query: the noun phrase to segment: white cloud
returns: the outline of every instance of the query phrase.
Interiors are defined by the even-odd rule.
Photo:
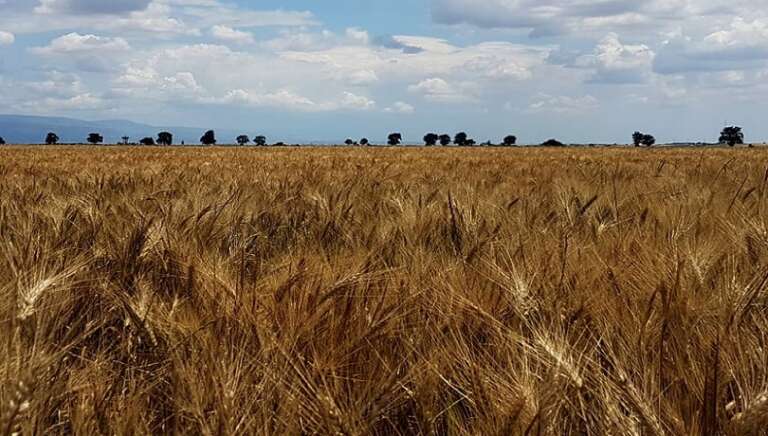
[[[555,96],[541,93],[537,96],[527,108],[527,112],[534,113],[577,114],[592,110],[598,107],[598,101],[595,97],[588,95],[578,97],[564,96]]]
[[[252,33],[237,30],[227,26],[217,25],[212,27],[210,32],[213,37],[219,40],[237,43],[240,44],[249,44],[254,43],[254,39]]]
[[[9,45],[13,44],[15,41],[15,35],[12,33],[4,31],[0,31],[0,46]]]
[[[647,81],[650,75],[655,54],[647,45],[633,45],[623,44],[616,33],[610,33],[597,44],[593,54],[580,57],[576,62],[578,66],[594,68],[595,72],[590,81],[596,83],[641,83]]]
[[[358,110],[370,110],[375,108],[376,102],[364,96],[360,96],[349,92],[344,92],[343,97],[338,107],[345,109]]]
[[[723,17],[753,14],[757,11],[751,0],[620,0],[594,1],[572,0],[432,0],[432,15],[436,22],[446,24],[467,24],[484,28],[506,28],[531,30],[531,36],[554,36],[574,32],[639,31],[645,31],[652,26],[658,31],[663,28],[671,28],[700,19],[706,21]]]
[[[48,46],[35,48],[34,47],[33,52],[44,55],[61,54],[79,54],[93,52],[113,52],[130,51],[130,46],[126,40],[118,37],[114,38],[97,36],[92,34],[83,35],[73,32],[54,39]]]
[[[35,96],[51,97],[61,99],[67,99],[88,93],[88,92],[81,79],[77,74],[65,73],[54,70],[46,74],[46,80],[26,82],[22,85],[25,91]]]
[[[408,87],[409,92],[422,95],[425,99],[436,102],[449,103],[454,103],[471,101],[475,99],[469,93],[470,89],[473,88],[472,84],[458,84],[450,83],[444,79],[435,77],[423,80],[418,83]]]
[[[385,108],[384,112],[391,113],[411,114],[415,113],[415,107],[410,104],[403,102],[397,101],[390,107]]]
[[[678,34],[666,41],[662,46],[654,66],[657,72],[668,74],[673,74],[682,72],[709,71],[763,68],[768,60],[768,19],[757,19],[750,21],[738,17],[732,20],[728,28],[709,33],[702,38],[684,34]]]
[[[319,65],[318,73],[330,78],[347,77],[350,71],[371,70],[379,77],[386,77],[390,79],[422,79],[436,76],[471,75],[491,79],[514,80],[525,80],[532,77],[534,69],[544,64],[551,49],[547,47],[530,47],[504,42],[489,42],[463,47],[451,45],[444,39],[409,36],[395,36],[384,45],[361,45],[337,44],[328,48],[300,50],[296,49],[279,52],[283,59]],[[400,47],[410,47],[405,51]]]
[[[265,93],[254,92],[242,89],[235,89],[227,92],[223,97],[202,98],[199,102],[213,104],[233,104],[256,107],[267,107],[302,112],[324,112],[342,110],[369,110],[374,108],[376,103],[366,97],[356,95],[345,91],[338,101],[317,102],[288,89],[281,89],[273,92]]]
[[[359,28],[348,28],[345,33],[348,38],[361,44],[367,45],[370,41],[370,37],[367,31]]]

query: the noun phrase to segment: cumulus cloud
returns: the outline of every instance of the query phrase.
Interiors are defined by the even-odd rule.
[[[336,101],[317,102],[288,89],[281,89],[273,92],[263,93],[240,89],[228,91],[224,96],[203,98],[199,102],[213,104],[234,104],[255,107],[267,107],[302,112],[323,112],[341,110],[369,110],[374,108],[376,103],[366,97],[346,92]]]
[[[592,110],[598,107],[598,100],[594,97],[590,95],[580,96],[575,97],[569,96],[556,96],[542,93],[537,95],[527,108],[527,112],[532,113],[577,114]]]
[[[78,54],[94,52],[113,52],[130,51],[130,46],[125,39],[118,37],[114,38],[108,37],[104,37],[91,34],[82,35],[78,33],[73,32],[54,39],[48,46],[34,48],[32,51],[38,54],[46,55],[63,54]]]
[[[4,31],[0,31],[0,46],[13,44],[15,41],[15,35],[12,33]]]
[[[404,50],[396,46],[386,47],[375,43],[367,45],[357,45],[341,44],[324,49],[294,50],[283,51],[281,55],[284,59],[317,65],[320,69],[318,73],[331,78],[348,77],[350,71],[370,70],[380,77],[387,77],[391,79],[420,79],[449,75],[463,75],[470,74],[489,79],[524,80],[532,77],[534,69],[544,64],[550,49],[538,47],[528,47],[505,42],[489,42],[463,47],[456,46],[443,39],[437,38],[401,35],[392,37],[392,41],[412,49]]]
[[[640,30],[652,27],[659,29],[670,26],[674,27],[697,18],[723,16],[731,16],[754,12],[754,8],[749,0],[605,0],[595,1],[571,0],[432,0],[432,14],[434,21],[444,24],[466,24],[484,28],[501,28],[526,29],[531,31],[531,36],[555,36],[566,33],[577,32],[632,30]]]
[[[213,37],[219,40],[241,44],[249,44],[255,42],[252,33],[237,30],[227,26],[217,25],[212,27],[210,32]]]
[[[385,108],[384,112],[390,113],[411,114],[415,113],[415,107],[410,104],[404,102],[398,101],[393,104],[389,107]]]
[[[592,54],[581,57],[576,60],[576,65],[588,68],[592,68],[596,71],[590,81],[594,83],[609,83],[613,84],[640,83],[645,82],[650,75],[655,54],[647,45],[640,44],[634,45],[624,44],[616,33],[610,33],[600,41]]]
[[[475,99],[470,92],[474,85],[467,83],[451,83],[441,78],[436,77],[423,80],[416,84],[409,86],[408,90],[413,93],[422,95],[425,99],[436,102],[453,103],[473,101]]]
[[[368,97],[356,95],[350,92],[344,92],[343,97],[340,102],[339,107],[344,109],[359,110],[370,110],[376,108],[376,102],[368,98]]]
[[[730,23],[729,27],[710,33],[702,38],[698,38],[688,35],[676,35],[664,43],[660,50],[654,66],[655,71],[665,74],[673,74],[685,72],[763,68],[768,57],[768,20],[762,20],[758,19],[750,21],[737,17]]]

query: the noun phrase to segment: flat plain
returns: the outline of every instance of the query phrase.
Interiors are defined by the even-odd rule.
[[[765,434],[768,414],[768,149],[564,149],[242,148],[3,147],[0,156],[0,434],[451,434],[644,435]]]

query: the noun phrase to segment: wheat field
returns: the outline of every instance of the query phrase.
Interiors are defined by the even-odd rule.
[[[0,435],[20,434],[519,435],[761,435],[768,423],[768,149],[310,149],[17,147],[0,149]]]

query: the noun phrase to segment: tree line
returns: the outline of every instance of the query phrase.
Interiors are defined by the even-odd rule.
[[[452,137],[447,134],[427,133],[423,138],[424,145],[430,147],[439,145],[444,146],[452,145],[463,147],[469,147],[478,145],[476,141],[468,136],[467,132],[459,132]],[[723,129],[717,143],[733,146],[744,143],[744,133],[742,128],[737,126],[728,126]],[[174,145],[174,138],[172,133],[164,131],[158,134],[156,139],[152,137],[145,137],[139,140],[138,144],[148,146],[158,145],[163,146],[169,146]],[[650,147],[656,144],[656,138],[652,135],[637,131],[632,134],[632,142],[635,147],[645,146]],[[238,145],[243,146],[252,143],[256,146],[267,146],[267,138],[263,135],[257,135],[252,138],[244,134],[238,136],[235,140]],[[479,145],[485,146],[502,146],[511,147],[517,145],[517,136],[507,135],[497,145],[489,141]],[[215,130],[207,130],[199,140],[202,145],[211,146],[217,144]],[[387,145],[394,146],[400,145],[403,141],[403,136],[400,132],[388,134]],[[99,133],[90,133],[85,141],[94,145],[102,144],[105,138]],[[365,137],[357,141],[348,138],[344,143],[349,146],[371,146],[371,142]],[[48,145],[57,145],[60,139],[56,133],[48,132],[44,142]],[[540,145],[558,148],[566,145],[555,139],[550,139]],[[121,145],[131,145],[129,137],[123,135]],[[277,142],[273,146],[285,146],[283,142]],[[5,140],[0,136],[0,145],[6,144]],[[185,145],[183,140],[180,145]]]

